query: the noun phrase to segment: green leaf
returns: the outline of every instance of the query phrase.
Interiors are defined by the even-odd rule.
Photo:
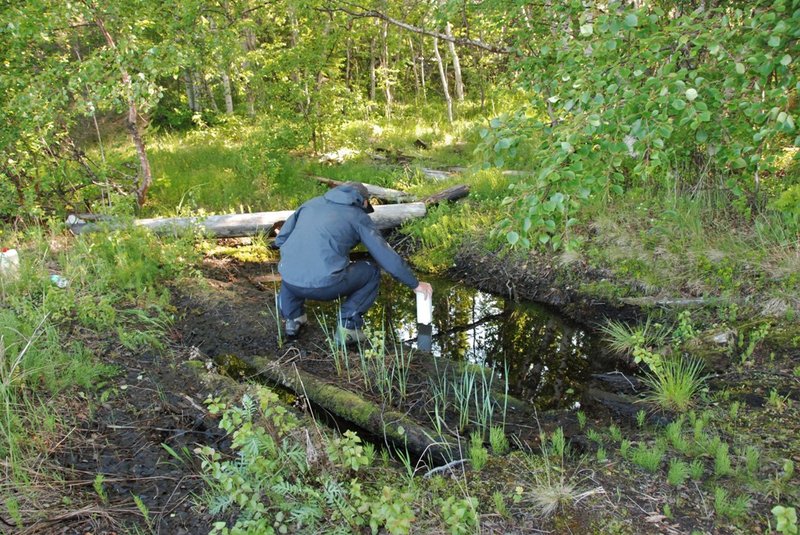
[[[510,147],[511,143],[511,139],[509,138],[502,138],[496,143],[494,148],[495,152],[499,152]]]
[[[792,61],[792,57],[788,54],[786,54],[781,58],[780,63],[781,65],[786,66],[790,65]]]
[[[680,111],[686,108],[686,103],[684,100],[680,99],[674,99],[671,104],[674,109]]]
[[[482,128],[479,133],[481,139],[485,139],[489,132],[489,131],[487,128]]]
[[[506,239],[509,244],[509,245],[513,246],[514,245],[518,242],[519,238],[520,237],[518,233],[514,231],[509,231],[506,235]]]
[[[690,88],[686,90],[685,95],[688,101],[693,101],[697,98],[698,94],[697,90],[693,88]]]
[[[735,68],[736,72],[739,74],[744,74],[745,72],[745,68],[744,64],[740,63],[736,63]]]
[[[591,114],[587,119],[588,123],[593,126],[597,127],[601,125],[601,120],[600,116],[596,114]]]
[[[704,143],[708,138],[708,134],[703,130],[697,130],[695,136],[696,141],[700,143]]]
[[[550,240],[550,236],[546,234],[540,234],[538,240],[541,244],[545,244]]]
[[[592,35],[593,33],[593,25],[591,24],[585,24],[580,26],[580,34],[583,36],[587,37]]]
[[[573,146],[568,142],[561,142],[561,149],[565,152],[570,154],[573,150]]]
[[[617,46],[617,44],[616,40],[612,39],[611,39],[605,42],[605,48],[610,51],[612,51],[616,50]]]
[[[780,37],[776,36],[777,35],[772,35],[768,40],[768,45],[773,48],[780,46],[781,41]]]
[[[632,28],[638,26],[638,16],[632,13],[626,16],[624,20],[624,23],[628,28]]]
[[[731,165],[733,169],[740,169],[746,167],[746,163],[744,159],[740,157],[733,161]]]

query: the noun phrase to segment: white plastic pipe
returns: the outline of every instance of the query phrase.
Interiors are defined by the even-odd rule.
[[[416,295],[416,305],[417,323],[419,324],[430,325],[432,321],[432,298],[427,296],[423,293],[418,292]]]

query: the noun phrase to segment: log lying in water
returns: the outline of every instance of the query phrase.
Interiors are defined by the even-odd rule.
[[[367,183],[363,183],[371,197],[381,200],[391,202],[404,202],[417,200],[413,196],[403,191],[382,187]],[[325,177],[309,175],[311,178],[331,187],[341,186],[346,183]]]
[[[288,218],[295,210],[285,210],[283,211],[208,216],[204,218],[194,217],[142,219],[133,221],[134,225],[148,228],[157,234],[181,234],[187,231],[202,230],[216,238],[252,236],[259,233],[270,234],[275,226]],[[396,227],[410,219],[426,216],[426,204],[422,202],[375,206],[375,211],[370,215],[378,229],[387,229]],[[101,230],[106,227],[94,223],[77,222],[68,224],[71,231],[76,234]]]
[[[459,456],[459,452],[467,451],[465,444],[460,446],[451,439],[451,443],[435,439],[436,433],[432,430],[424,428],[399,411],[382,407],[350,391],[326,382],[322,379],[289,363],[282,363],[267,357],[256,356],[242,358],[257,369],[259,373],[271,381],[281,385],[308,399],[329,411],[359,426],[377,437],[381,437],[401,450],[406,448],[416,458],[428,458],[435,464],[443,464],[451,461]]]

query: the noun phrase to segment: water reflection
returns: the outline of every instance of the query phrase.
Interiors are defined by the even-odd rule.
[[[532,304],[522,304],[446,281],[431,281],[434,286],[433,335],[432,353],[437,357],[480,364],[494,368],[499,380],[508,372],[509,393],[542,408],[571,406],[580,396],[580,390],[591,372],[612,370],[614,364],[596,361],[592,356],[599,354],[597,341],[582,328],[543,307]],[[413,343],[416,335],[415,303],[407,288],[385,277],[378,303],[368,314],[367,321],[371,326],[388,325],[398,339]]]

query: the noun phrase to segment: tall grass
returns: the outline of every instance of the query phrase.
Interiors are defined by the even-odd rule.
[[[161,281],[180,276],[193,257],[192,251],[183,241],[163,243],[141,229],[80,237],[67,245],[56,228],[38,227],[13,236],[21,255],[20,276],[15,280],[3,280],[0,302],[0,456],[10,468],[6,475],[13,481],[39,469],[33,462],[42,447],[59,431],[59,421],[69,424],[70,415],[60,413],[54,400],[77,389],[89,392],[114,372],[114,368],[99,362],[91,344],[93,337],[104,340],[117,333],[122,344],[132,349],[159,346],[172,318],[165,312],[169,296]],[[49,281],[53,271],[70,281],[66,288],[58,288]],[[69,334],[76,327],[82,329],[84,342],[69,339]]]
[[[678,358],[666,359],[662,364],[660,368],[645,376],[644,381],[651,389],[648,398],[664,408],[681,412],[685,411],[692,405],[694,397],[703,385],[705,381],[702,371],[704,366],[701,360],[679,357]]]

